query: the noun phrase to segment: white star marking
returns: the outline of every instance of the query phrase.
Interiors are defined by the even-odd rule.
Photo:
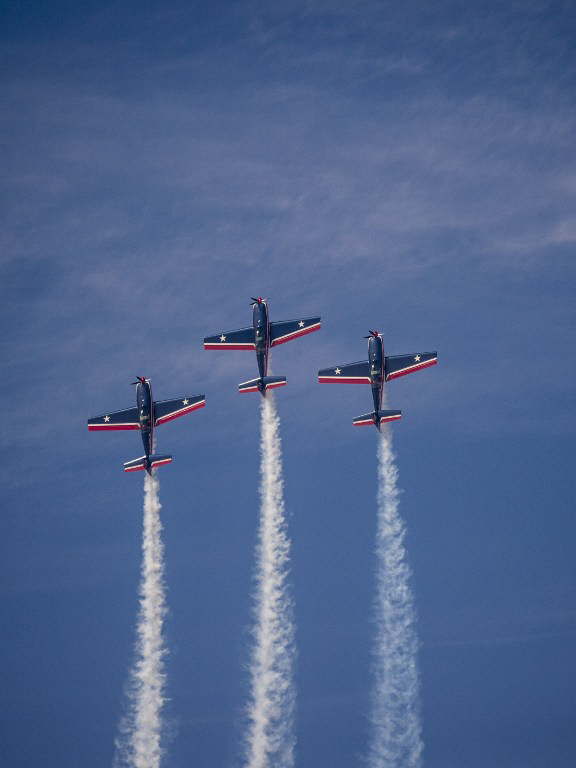
[[[417,362],[421,360],[420,355],[416,355],[414,359],[416,363]]]
[[[304,327],[305,324],[304,321],[300,321],[299,324],[299,326],[300,328]]]
[[[187,405],[189,404],[189,400],[188,399],[184,399],[183,401],[183,405]]]
[[[226,337],[225,335],[221,335],[220,337],[220,341],[222,342],[226,341]]]
[[[106,415],[104,418],[104,422],[109,422],[110,420],[110,416]]]
[[[341,369],[340,368],[336,368],[335,370],[335,374],[337,374],[337,375],[341,373]]]

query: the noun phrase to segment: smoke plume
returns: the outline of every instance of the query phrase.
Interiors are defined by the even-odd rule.
[[[422,764],[423,747],[419,709],[419,683],[417,665],[418,642],[415,625],[415,613],[410,585],[411,573],[404,548],[405,525],[399,514],[399,492],[397,486],[397,471],[389,428],[383,427],[378,450],[378,516],[376,546],[377,561],[375,615],[376,634],[373,651],[374,682],[371,705],[371,738],[368,762],[370,768],[419,768]]]
[[[155,475],[146,475],[144,485],[144,520],[140,593],[140,602],[134,664],[131,670],[127,691],[128,699],[128,712],[120,725],[120,735],[116,744],[116,755],[114,763],[117,768],[128,766],[132,768],[159,768],[162,755],[162,709],[165,701],[164,690],[165,681],[164,658],[166,651],[162,630],[166,611],[165,598],[162,529],[160,518],[159,483]]]
[[[246,741],[246,761],[248,768],[291,768],[294,763],[294,724],[295,692],[293,678],[295,655],[295,630],[293,618],[293,609],[288,582],[290,545],[284,514],[281,443],[279,433],[279,422],[272,394],[268,393],[261,403],[261,471],[260,495],[261,500],[259,534],[256,552],[254,623],[254,642],[250,667],[251,691],[248,713],[249,726]]]

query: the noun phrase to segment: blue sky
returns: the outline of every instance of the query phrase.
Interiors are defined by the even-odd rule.
[[[389,384],[389,405],[404,412],[394,431],[419,626],[425,764],[431,768],[573,766],[575,753],[576,589],[574,495],[574,310],[576,218],[574,9],[568,2],[326,2],[106,3],[19,2],[0,14],[0,233],[3,394],[1,579],[1,709],[3,761],[15,767],[110,764],[134,640],[142,515],[142,478],[122,474],[122,463],[140,454],[137,436],[88,434],[87,416],[132,405],[134,375],[150,376],[157,399],[206,392],[207,409],[158,430],[159,449],[175,456],[161,476],[168,601],[169,767],[238,765],[247,682],[251,578],[258,508],[258,402],[237,396],[237,383],[252,376],[257,367],[251,354],[203,352],[202,336],[250,323],[249,296],[268,296],[272,320],[321,314],[323,331],[272,351],[272,370],[289,378],[277,399],[282,428],[298,647],[297,766],[360,766],[367,747],[376,498],[376,432],[352,429],[351,419],[370,408],[370,393],[361,387],[319,387],[317,369],[363,358],[368,327],[383,331],[388,354],[438,349],[438,367]]]

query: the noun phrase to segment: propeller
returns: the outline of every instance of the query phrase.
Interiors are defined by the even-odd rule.
[[[252,297],[251,298],[252,304],[256,304],[254,303],[260,304],[263,302],[263,298],[261,297],[256,298]]]
[[[139,383],[146,383],[146,381],[145,377],[136,376],[137,379],[138,380],[131,383],[132,385],[136,385]]]
[[[379,335],[378,331],[375,331],[369,330],[369,336],[365,336],[364,338],[368,339],[372,337],[378,337]]]

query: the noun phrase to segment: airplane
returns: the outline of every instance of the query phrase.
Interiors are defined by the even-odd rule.
[[[286,385],[286,376],[267,376],[269,352],[270,348],[315,331],[321,328],[320,317],[304,318],[297,320],[274,322],[269,321],[267,301],[260,297],[252,298],[253,316],[253,326],[228,332],[213,336],[209,336],[204,339],[204,349],[209,350],[255,350],[260,374],[258,378],[239,384],[239,393],[260,392],[264,397],[267,390]]]
[[[137,406],[105,414],[101,416],[88,419],[88,430],[93,431],[120,430],[140,430],[145,452],[145,455],[124,464],[124,471],[128,472],[146,470],[150,476],[153,468],[172,462],[172,455],[152,454],[153,446],[153,431],[155,427],[205,406],[205,395],[189,396],[182,398],[160,401],[153,401],[150,379],[142,377],[137,377],[137,381],[131,383],[137,386],[136,393]]]
[[[380,430],[381,424],[387,422],[401,419],[401,410],[382,410],[382,402],[384,382],[422,369],[437,364],[437,352],[432,352],[409,355],[391,356],[384,356],[383,336],[376,331],[369,331],[370,335],[365,337],[368,341],[368,360],[320,370],[318,374],[320,383],[367,383],[371,385],[374,404],[374,411],[352,419],[355,426],[374,425]]]

